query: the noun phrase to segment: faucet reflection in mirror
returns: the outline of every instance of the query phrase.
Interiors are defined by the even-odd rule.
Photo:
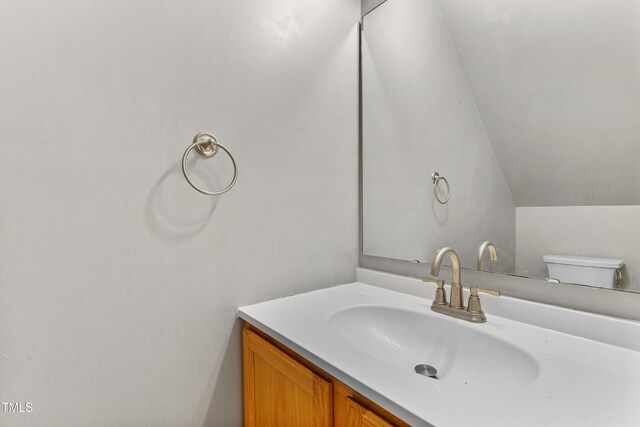
[[[497,251],[495,245],[490,241],[485,241],[480,245],[478,253],[477,266],[477,271],[483,271],[484,252],[489,249],[490,257],[491,261],[497,262]]]

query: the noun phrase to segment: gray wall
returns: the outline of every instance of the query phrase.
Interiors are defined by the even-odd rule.
[[[500,271],[512,271],[515,266],[515,204],[485,131],[462,67],[448,33],[446,24],[436,2],[431,0],[397,0],[386,2],[365,17],[362,48],[363,91],[363,250],[366,255],[430,262],[439,247],[452,246],[458,249],[465,267],[475,268],[478,246],[485,240],[492,240],[499,249],[499,265],[493,266],[487,261],[487,267]],[[436,170],[448,179],[451,189],[451,200],[443,206],[434,200],[430,176]]]
[[[0,138],[3,150],[0,165],[0,401],[33,402],[33,413],[10,416],[0,412],[0,426],[241,426],[241,351],[234,309],[240,305],[354,280],[357,260],[357,93],[359,1],[355,0],[299,1],[179,1],[87,2],[38,0],[29,2],[0,1]],[[195,132],[210,129],[234,152],[241,172],[236,187],[220,198],[208,198],[187,187],[177,163]],[[229,172],[223,155],[215,160],[195,162],[193,172],[204,185],[224,184]],[[215,165],[218,177],[207,172]]]
[[[640,151],[637,146],[640,139],[640,52],[638,48],[640,11],[637,0],[604,1],[600,0],[533,0],[529,1],[495,0],[486,1],[438,0],[468,78],[482,119],[518,206],[640,205]]]
[[[640,252],[637,247],[640,240],[640,206],[583,206],[581,207],[518,207],[516,217],[516,270],[518,274],[533,277],[547,277],[548,275],[542,256],[552,254],[624,259],[626,268],[621,288],[640,292]]]

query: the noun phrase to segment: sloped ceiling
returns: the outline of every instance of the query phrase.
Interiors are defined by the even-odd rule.
[[[517,206],[640,205],[640,2],[636,0],[473,0],[438,0],[464,68],[487,132],[516,202]]]
[[[385,2],[385,0],[361,0],[361,14],[364,15],[366,14],[381,4]]]

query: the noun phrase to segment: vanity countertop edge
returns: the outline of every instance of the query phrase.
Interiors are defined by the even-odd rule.
[[[431,301],[427,295],[433,294],[435,286],[422,283],[419,279],[372,271],[359,271],[358,280],[367,279],[367,283],[355,282],[241,307],[237,311],[238,316],[346,385],[403,420],[415,426],[447,425],[451,410],[456,404],[447,405],[443,396],[431,395],[421,389],[425,404],[425,411],[415,395],[418,389],[398,390],[400,383],[393,381],[394,372],[383,372],[385,365],[358,354],[345,343],[327,336],[325,321],[328,314],[337,310],[344,304],[353,304],[359,294],[362,304],[377,304],[388,298],[394,299],[396,304],[410,303],[427,311]],[[519,321],[495,316],[494,310],[505,316],[515,313],[523,314],[523,304],[529,308],[524,311],[523,321],[535,316],[526,312],[542,313],[543,326],[522,322],[522,328],[538,328],[537,333],[548,334],[556,341],[565,339],[572,343],[590,346],[602,355],[612,354],[614,361],[630,359],[630,366],[640,368],[640,322],[595,315],[511,298],[498,298],[494,301],[483,297],[483,306],[489,320],[488,325],[494,324],[493,328],[516,327]],[[485,392],[460,391],[461,414],[454,416],[450,425],[456,425],[464,413],[476,413],[474,425],[495,425],[495,416],[482,417],[488,411],[486,406],[491,400]],[[592,325],[598,324],[605,329],[613,330],[611,342],[594,341],[579,334],[569,334],[561,330],[567,319],[585,321],[585,336]],[[602,401],[602,410],[608,413],[607,405],[623,409],[622,425],[629,425],[630,417],[640,421],[640,410],[632,413],[628,401],[617,401],[613,395]],[[599,400],[606,387],[591,392],[583,387],[576,394],[575,398],[594,402]],[[547,383],[538,384],[530,393],[536,393],[531,405],[543,404],[544,387],[551,388],[546,377]],[[630,380],[624,379],[623,383],[640,393],[640,372],[634,372]],[[603,415],[600,411],[581,415],[588,419],[581,425],[590,425],[588,417],[598,418]],[[504,393],[494,393],[495,399],[505,399],[504,405],[510,405],[509,396]],[[559,331],[548,328],[550,321],[559,322]],[[557,422],[571,418],[569,414],[558,413]],[[428,401],[441,401],[443,413],[436,413],[438,406]],[[344,301],[332,303],[328,297],[343,296]],[[366,367],[378,369],[380,375],[366,373]],[[506,411],[504,416],[513,416],[516,411]],[[453,397],[452,390],[445,390],[449,397]],[[532,398],[525,393],[520,393],[522,398]],[[498,308],[501,304],[514,307]],[[562,409],[552,405],[552,411]],[[550,421],[549,417],[535,421]],[[545,397],[553,398],[552,393]]]

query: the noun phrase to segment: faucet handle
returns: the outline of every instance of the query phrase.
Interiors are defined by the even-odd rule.
[[[496,290],[480,288],[475,286],[470,288],[471,294],[471,296],[478,296],[478,293],[483,293],[498,297],[499,296],[501,295],[500,291]]]
[[[502,294],[497,290],[485,289],[477,287],[470,287],[471,294],[468,303],[467,311],[471,313],[483,314],[481,307],[480,297],[479,299],[478,293],[483,293],[498,297]]]
[[[444,286],[445,282],[444,280],[427,277],[425,277],[421,279],[424,282],[437,284],[438,288],[442,288]]]
[[[422,279],[423,282],[436,283],[437,285],[436,293],[433,305],[434,304],[439,305],[447,305],[446,291],[444,288],[445,281],[443,280],[426,277]]]

